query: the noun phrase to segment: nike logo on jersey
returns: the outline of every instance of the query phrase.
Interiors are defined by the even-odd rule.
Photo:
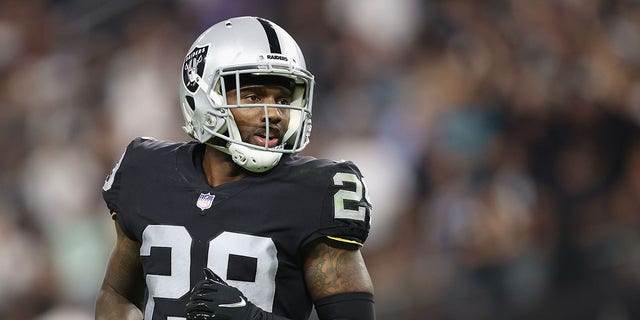
[[[241,300],[235,303],[225,304],[220,304],[219,307],[234,308],[244,307],[246,306],[246,302],[244,298],[243,297],[239,297],[240,299]]]

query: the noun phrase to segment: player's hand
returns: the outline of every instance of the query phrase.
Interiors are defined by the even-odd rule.
[[[205,278],[197,283],[191,291],[191,295],[186,306],[187,320],[207,320],[211,319],[230,320],[245,320],[254,319],[263,311],[247,300],[240,290],[229,285],[209,269],[205,267],[203,271]]]

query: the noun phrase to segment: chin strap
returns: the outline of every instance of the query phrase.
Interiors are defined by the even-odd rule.
[[[255,150],[245,146],[229,142],[226,147],[209,143],[204,143],[209,146],[230,155],[234,163],[247,170],[256,173],[266,172],[277,165],[282,156],[282,153],[258,150]]]
[[[248,147],[234,143],[230,143],[228,149],[233,161],[240,166],[252,172],[258,173],[268,171],[277,165],[282,156],[282,153],[252,149]]]

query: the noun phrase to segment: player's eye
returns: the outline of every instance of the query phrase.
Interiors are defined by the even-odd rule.
[[[276,99],[276,104],[287,105],[289,105],[291,102],[292,101],[288,98],[282,97],[284,98],[280,98]]]
[[[258,95],[254,94],[249,94],[245,96],[242,99],[247,102],[252,103],[257,103],[261,101],[261,99]]]

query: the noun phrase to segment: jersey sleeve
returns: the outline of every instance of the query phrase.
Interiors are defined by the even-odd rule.
[[[131,171],[130,164],[141,144],[148,139],[142,138],[136,138],[129,144],[116,164],[105,180],[102,190],[102,195],[111,216],[120,226],[125,234],[130,238],[134,239],[133,234],[129,228],[123,214],[121,214],[123,203],[123,195],[127,190],[126,177],[128,172]]]
[[[329,170],[325,186],[325,191],[317,229],[307,239],[304,246],[321,239],[348,249],[356,249],[363,246],[369,234],[372,205],[369,199],[368,191],[361,173],[357,166],[350,161],[337,163]]]
[[[104,183],[102,188],[102,192],[103,198],[113,218],[115,219],[116,213],[120,211],[118,203],[120,193],[121,185],[121,180],[122,172],[121,167],[126,154],[126,149],[111,171],[107,176]]]

